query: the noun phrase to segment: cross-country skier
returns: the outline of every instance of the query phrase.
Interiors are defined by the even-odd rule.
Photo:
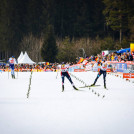
[[[11,69],[11,75],[14,80],[15,78],[14,67],[15,63],[17,63],[15,58],[13,57],[15,56],[13,56],[9,58],[9,65]]]
[[[61,68],[61,72],[62,84],[62,93],[64,90],[64,78],[67,77],[67,78],[70,82],[75,90],[78,90],[75,86],[68,72],[69,64],[62,64],[60,70]]]
[[[96,83],[98,79],[101,75],[102,74],[103,74],[104,86],[105,89],[106,87],[106,74],[107,64],[105,60],[101,62],[99,60],[98,64],[102,65],[101,66],[100,70],[93,84],[90,85],[93,86],[96,84]]]

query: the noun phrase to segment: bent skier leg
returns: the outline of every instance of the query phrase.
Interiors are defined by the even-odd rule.
[[[62,75],[61,78],[62,76],[62,93],[64,90],[64,77],[66,76]]]
[[[67,73],[66,77],[67,77],[70,82],[75,90],[78,90],[75,86],[69,74]]]

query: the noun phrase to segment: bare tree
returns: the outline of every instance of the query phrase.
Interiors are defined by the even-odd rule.
[[[29,34],[29,35],[24,37],[20,44],[21,48],[20,50],[25,51],[27,51],[28,54],[31,59],[36,62],[42,61],[41,54],[41,47],[43,43],[43,39],[42,36],[39,38],[35,37],[31,34]]]

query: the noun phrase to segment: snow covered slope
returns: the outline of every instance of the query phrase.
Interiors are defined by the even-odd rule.
[[[107,85],[108,90],[103,88],[103,77],[101,76],[98,80],[96,84],[100,86],[90,88],[80,88],[80,91],[74,90],[71,85],[67,79],[65,79],[65,91],[61,93],[61,78],[59,72],[57,79],[56,78],[57,73],[53,72],[33,72],[32,77],[30,72],[22,72],[16,73],[16,79],[11,79],[11,76],[7,74],[9,73],[5,72],[0,74],[0,133],[3,134],[134,134],[134,128],[133,126],[134,122],[134,83],[133,83],[112,75],[107,75],[106,79]],[[76,87],[80,87],[86,84],[88,85],[92,84],[97,74],[96,72],[71,72],[71,77]],[[30,77],[31,77],[31,85],[29,89]],[[29,94],[29,96],[26,95]]]

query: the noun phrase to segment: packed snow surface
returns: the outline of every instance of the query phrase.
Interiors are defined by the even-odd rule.
[[[74,72],[70,73],[75,86],[81,90],[78,91],[74,90],[68,80],[65,77],[65,90],[66,91],[62,92],[61,78],[60,73],[54,72],[33,72],[31,75],[31,72],[23,72],[15,73],[16,79],[11,79],[10,73],[6,72],[0,73],[0,134],[134,134],[134,126],[133,128],[134,120],[134,83],[131,81],[127,81],[121,77],[117,77],[111,74],[107,74],[106,81],[108,90],[104,89],[103,84],[103,76],[100,77],[95,85],[101,85],[96,87],[86,88],[79,88],[85,85],[89,85],[93,83],[97,75],[97,72],[90,72]]]

